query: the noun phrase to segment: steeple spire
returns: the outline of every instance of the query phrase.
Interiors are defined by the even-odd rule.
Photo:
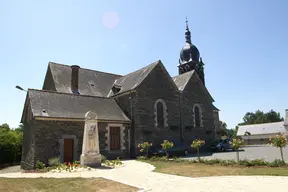
[[[187,43],[191,44],[191,34],[189,30],[188,24],[188,20],[186,16],[186,27],[185,38]]]

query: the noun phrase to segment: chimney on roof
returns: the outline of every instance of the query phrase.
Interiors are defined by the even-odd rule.
[[[288,128],[288,109],[285,109],[285,114],[284,125],[287,130]]]
[[[71,76],[71,90],[73,94],[79,94],[78,88],[79,76],[79,68],[81,68],[77,65],[72,65],[71,67],[72,71]]]

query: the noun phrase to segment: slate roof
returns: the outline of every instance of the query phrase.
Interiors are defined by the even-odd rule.
[[[177,76],[173,77],[172,78],[176,85],[180,91],[183,91],[186,86],[186,85],[194,73],[196,71],[194,70],[187,72]]]
[[[74,94],[60,93],[48,91],[29,89],[28,92],[28,98],[29,96],[32,112],[34,117],[44,117],[63,118],[84,119],[86,113],[91,110],[97,113],[99,119],[104,120],[126,121],[130,121],[128,117],[124,113],[113,98],[109,98],[90,96],[76,95]]]
[[[179,90],[180,91],[184,91],[185,88],[187,84],[192,77],[196,75],[198,79],[200,77],[198,76],[196,71],[194,70],[191,71],[187,72],[177,76],[173,77],[172,78]],[[205,92],[206,92],[213,102],[214,102],[214,99],[213,98],[204,84],[200,81],[199,82],[201,85],[202,83],[202,86]],[[215,110],[217,109],[218,111],[217,107]]]
[[[159,61],[158,59],[157,61],[150,64],[138,70],[128,74],[124,76],[117,79],[114,83],[117,87],[121,87],[121,89],[117,94],[123,93],[130,90],[135,89],[138,85],[142,84],[141,83],[148,75],[154,68],[157,65],[161,63],[160,59]],[[108,94],[111,95],[111,94],[112,93]]]
[[[212,105],[213,109],[213,110],[220,111],[216,106]]]
[[[113,84],[116,79],[122,77],[121,75],[114,74],[108,73],[92,70],[80,68],[79,71],[79,87],[78,87],[80,95],[88,95],[95,96],[106,97],[110,90]],[[71,93],[71,75],[72,71],[70,67],[71,66],[49,62],[49,67],[50,67],[53,78],[57,92],[67,93]]]
[[[263,124],[259,124],[245,125],[239,126],[239,128],[237,134],[239,136],[244,136],[245,134],[245,132],[249,132],[251,135],[255,135],[272,134],[276,134],[280,132],[283,133],[287,132],[287,131],[284,126],[284,122],[283,121],[281,122],[267,123]]]

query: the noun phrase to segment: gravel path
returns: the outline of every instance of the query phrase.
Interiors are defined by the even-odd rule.
[[[140,188],[149,189],[154,192],[168,192],[172,191],[187,192],[227,192],[255,192],[282,191],[286,191],[288,187],[288,177],[260,176],[235,176],[213,177],[205,177],[195,178],[178,176],[152,172],[154,168],[152,165],[134,160],[124,161],[125,166],[120,168],[112,169],[99,169],[85,172],[65,173],[12,173],[0,174],[0,177],[8,177],[12,178],[21,177],[28,177],[32,178],[41,177],[54,177],[58,178],[67,177],[82,177],[86,178],[95,177],[102,177]]]

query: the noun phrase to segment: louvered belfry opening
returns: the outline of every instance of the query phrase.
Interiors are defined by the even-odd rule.
[[[79,84],[79,68],[81,68],[77,65],[72,65],[71,67],[72,71],[71,76],[71,90],[73,94],[79,94],[78,86]]]

